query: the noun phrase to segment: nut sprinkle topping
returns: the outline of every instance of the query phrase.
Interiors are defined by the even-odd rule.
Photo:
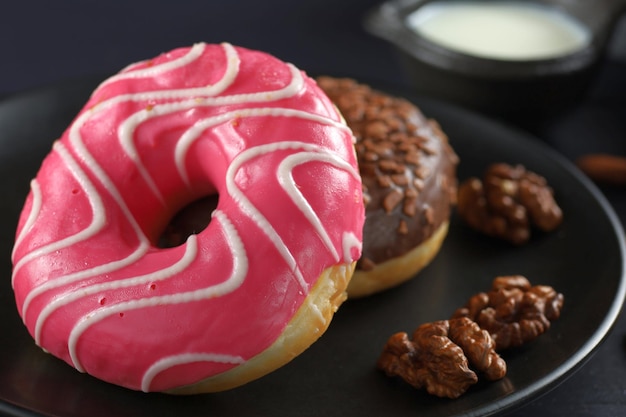
[[[356,148],[360,172],[363,178],[363,192],[366,211],[366,219],[363,257],[357,267],[363,269],[404,254],[430,237],[441,224],[449,218],[450,208],[456,201],[456,167],[459,159],[448,143],[448,139],[435,121],[427,119],[416,106],[407,100],[390,96],[347,78],[318,77],[317,81],[320,86],[337,106],[356,137]]]

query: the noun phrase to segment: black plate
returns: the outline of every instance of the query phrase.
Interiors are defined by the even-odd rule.
[[[564,223],[556,233],[534,236],[530,244],[517,249],[475,234],[453,217],[449,236],[436,260],[413,281],[400,287],[366,299],[349,301],[339,310],[325,336],[294,361],[266,377],[229,392],[188,397],[138,393],[107,384],[80,373],[36,348],[17,315],[10,284],[10,255],[17,218],[30,181],[45,154],[82,105],[99,80],[87,79],[19,95],[0,103],[0,170],[1,208],[0,249],[4,279],[0,283],[0,412],[20,416],[149,416],[266,415],[276,416],[369,415],[419,416],[486,415],[511,409],[554,387],[587,359],[611,328],[621,308],[626,290],[625,245],[618,219],[597,189],[563,158],[529,136],[440,102],[415,98],[426,114],[439,120],[461,158],[459,179],[478,174],[491,162],[521,163],[548,178],[565,213]],[[439,399],[384,376],[373,367],[386,340],[395,331],[411,331],[423,322],[446,318],[472,294],[488,288],[495,275],[524,274],[534,283],[550,284],[566,296],[562,316],[547,333],[526,347],[504,354],[509,369],[506,378],[494,383],[479,383],[457,400]]]

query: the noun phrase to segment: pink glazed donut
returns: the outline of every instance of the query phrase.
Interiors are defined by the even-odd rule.
[[[128,67],[100,85],[43,162],[19,218],[13,255],[13,286],[20,315],[38,346],[81,371],[129,389],[187,394],[230,389],[267,374],[300,354],[322,335],[345,296],[345,290],[360,255],[364,210],[352,134],[333,104],[309,77],[298,69],[267,54],[225,44],[200,44],[172,51]],[[218,202],[207,227],[178,246],[163,249],[155,243],[174,215],[194,200],[217,193]]]

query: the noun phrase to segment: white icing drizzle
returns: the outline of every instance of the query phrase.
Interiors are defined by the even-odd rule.
[[[19,234],[16,238],[13,249],[11,255],[12,262],[15,258],[15,254],[16,250],[19,246],[24,238],[29,232],[38,216],[41,209],[42,203],[42,198],[40,185],[36,179],[33,179],[30,184],[31,191],[32,195],[32,202],[31,209],[27,218]],[[13,283],[13,277],[12,280]]]
[[[111,305],[105,305],[80,318],[71,331],[68,341],[68,348],[74,367],[81,372],[85,371],[80,362],[76,348],[80,338],[87,329],[104,319],[113,315],[138,309],[166,305],[187,303],[221,296],[234,291],[242,285],[247,275],[248,269],[248,257],[238,232],[225,213],[215,209],[212,217],[220,223],[228,241],[233,261],[233,266],[231,274],[225,281],[197,290],[131,300],[124,301]],[[173,266],[169,272],[170,276],[183,271],[187,265],[181,263]],[[193,234],[188,240],[188,244],[196,238]]]
[[[185,251],[181,259],[177,262],[169,267],[139,276],[105,282],[83,287],[78,291],[71,292],[56,296],[53,300],[42,309],[37,318],[34,335],[36,341],[39,345],[41,338],[41,332],[44,324],[50,315],[60,308],[63,308],[74,301],[100,293],[113,290],[157,282],[167,279],[185,270],[189,265],[196,258],[198,249],[197,244],[197,237],[194,235],[190,235],[185,246]]]
[[[294,168],[301,164],[316,161],[323,162],[345,171],[352,175],[357,181],[360,177],[358,172],[348,163],[335,154],[323,148],[318,148],[316,152],[302,152],[286,157],[279,166],[278,173],[279,182],[283,188],[306,217],[314,228],[328,250],[337,262],[341,261],[340,257],[320,219],[307,200],[303,196],[294,180],[292,173]]]
[[[175,161],[178,172],[182,180],[191,188],[191,186],[186,168],[185,160],[189,149],[194,142],[200,137],[205,130],[230,120],[241,119],[253,117],[296,117],[341,129],[351,134],[351,132],[347,126],[331,119],[300,110],[288,108],[274,107],[262,107],[258,108],[252,108],[235,110],[200,120],[193,125],[183,133],[175,148]]]
[[[142,245],[149,245],[149,241],[143,232],[114,183],[108,176],[105,171],[96,160],[89,152],[83,142],[80,130],[83,124],[88,120],[90,113],[86,112],[79,117],[71,127],[69,133],[69,140],[75,151],[84,162],[88,166],[115,201],[126,218],[130,223],[135,233]]]
[[[22,309],[22,316],[25,318],[31,303],[36,297],[50,290],[93,277],[113,272],[138,261],[145,255],[149,247],[148,245],[139,245],[130,255],[125,258],[87,269],[79,271],[75,273],[62,276],[55,279],[47,281],[32,289],[25,298]]]
[[[186,353],[184,354],[175,355],[163,358],[156,362],[147,370],[142,379],[141,388],[143,392],[149,392],[151,383],[155,377],[164,371],[173,367],[198,362],[211,362],[235,364],[240,364],[245,363],[245,360],[239,356],[211,353]]]
[[[94,105],[90,110],[93,112],[101,111],[122,103],[130,101],[136,102],[156,100],[172,100],[193,97],[198,100],[202,97],[207,97],[216,96],[221,93],[232,84],[237,75],[239,67],[240,61],[236,51],[231,45],[226,43],[221,45],[225,50],[228,65],[227,70],[222,79],[214,84],[200,87],[195,87],[183,89],[173,89],[159,90],[117,95]],[[73,123],[82,127],[86,120],[78,121],[82,118],[89,118],[93,114],[86,113]],[[228,97],[223,97],[226,101]]]
[[[101,198],[90,181],[89,181],[84,172],[72,157],[61,142],[58,141],[53,144],[53,150],[58,153],[81,187],[86,192],[92,212],[92,219],[90,224],[84,229],[75,234],[35,249],[22,257],[14,266],[13,272],[12,283],[19,271],[24,264],[34,259],[76,244],[94,235],[100,231],[105,224],[106,218]]]
[[[279,150],[294,149],[300,149],[313,152],[320,149],[320,147],[309,143],[294,141],[285,141],[261,145],[247,149],[238,154],[233,160],[226,173],[226,181],[227,191],[233,199],[248,216],[255,221],[258,226],[265,234],[281,256],[293,272],[298,283],[305,294],[308,292],[308,288],[298,264],[287,246],[271,224],[253,204],[249,200],[244,193],[240,190],[235,181],[235,176],[240,167],[250,160],[261,155]]]
[[[120,145],[154,195],[165,205],[166,200],[143,162],[135,144],[135,132],[140,125],[151,119],[203,106],[208,107],[254,103],[266,103],[292,97],[304,89],[305,77],[295,66],[286,63],[292,78],[286,86],[273,91],[222,95],[235,81],[239,73],[240,59],[235,48],[225,42],[223,46],[227,63],[222,79],[213,84],[200,87],[139,92],[114,96],[97,104],[81,114],[69,128],[67,145],[72,148],[73,154],[59,141],[53,147],[86,196],[92,213],[91,223],[84,229],[73,235],[35,249],[21,257],[14,266],[12,283],[24,264],[37,258],[79,243],[97,235],[107,222],[107,212],[97,188],[81,166],[87,167],[129,223],[138,242],[132,252],[124,257],[48,280],[29,290],[22,304],[23,321],[34,299],[53,289],[67,286],[80,287],[72,292],[68,289],[53,296],[35,317],[34,338],[39,345],[42,341],[42,332],[53,313],[77,301],[125,288],[166,280],[182,273],[201,258],[196,235],[188,237],[182,257],[163,269],[135,276],[128,276],[112,281],[87,284],[87,280],[123,269],[144,257],[152,246],[116,185],[88,148],[80,131],[93,116],[127,102],[140,103],[161,100],[165,102],[149,106],[129,116],[118,126],[117,133]],[[313,161],[325,163],[344,171],[358,180],[359,174],[355,168],[323,146],[294,140],[261,145],[244,150],[231,161],[226,173],[226,192],[238,205],[243,214],[251,219],[268,238],[293,274],[302,294],[308,294],[308,285],[294,256],[270,222],[239,188],[235,180],[238,170],[251,160],[269,153],[288,150],[293,152],[281,161],[276,171],[276,181],[307,219],[335,261],[351,262],[350,250],[361,245],[359,240],[352,232],[344,232],[339,253],[322,222],[295,183],[292,173],[295,167]],[[246,248],[234,224],[223,211],[215,210],[212,216],[224,234],[233,264],[230,274],[225,280],[199,289],[103,303],[98,301],[71,327],[67,343],[70,359],[77,370],[84,372],[78,348],[82,335],[93,326],[116,314],[145,308],[194,302],[222,296],[238,289],[245,281],[249,268]],[[191,187],[185,159],[192,144],[209,128],[231,120],[256,116],[293,117],[337,128],[354,139],[347,126],[329,118],[301,110],[279,107],[257,107],[229,111],[196,121],[177,141],[174,157],[175,166],[182,180]],[[169,368],[195,362],[214,362],[240,364],[246,361],[239,356],[212,352],[191,352],[171,355],[155,360],[142,377],[141,390],[148,391],[155,377]],[[151,77],[189,65],[201,57],[205,50],[205,44],[196,44],[182,56],[162,64],[140,68],[140,63],[129,66],[127,70],[103,82],[94,93],[116,81]],[[12,254],[30,233],[45,201],[37,181],[31,181],[32,207],[16,240]],[[313,309],[323,322],[325,317],[314,304]]]
[[[114,82],[126,79],[134,79],[152,77],[187,65],[201,57],[205,49],[206,45],[202,43],[196,43],[188,50],[186,54],[178,58],[158,65],[141,68],[142,69],[131,70],[131,68],[138,66],[142,63],[135,63],[125,68],[117,74],[109,78],[99,85],[94,94],[105,86]]]
[[[156,197],[165,205],[165,201],[159,189],[143,164],[133,142],[134,134],[136,127],[147,120],[176,112],[183,111],[198,107],[200,104],[199,97],[191,98],[196,95],[203,96],[212,96],[220,93],[230,86],[235,79],[238,72],[240,61],[236,52],[230,44],[224,44],[228,64],[224,75],[217,84],[200,89],[188,89],[168,90],[171,99],[178,98],[186,98],[187,100],[180,102],[160,104],[140,111],[127,118],[118,128],[118,134],[119,140],[126,154],[132,159],[140,173]],[[148,94],[154,99],[153,93],[142,93],[137,95],[128,95],[127,100],[140,100],[136,97]],[[205,100],[201,102],[207,106],[214,106],[216,100]],[[161,92],[154,92],[155,96]]]
[[[354,233],[350,232],[344,232],[342,241],[343,249],[344,263],[350,263],[354,257],[351,256],[351,252],[353,248],[357,248],[360,253],[362,246],[362,242]]]
[[[19,265],[36,257],[44,255],[87,239],[98,233],[106,222],[106,212],[99,194],[90,180],[62,143],[56,141],[53,148],[60,156],[78,182],[90,203],[92,210],[92,222],[89,227],[74,236],[67,238],[62,246],[63,240],[55,242],[52,247],[40,253],[45,247],[34,251],[23,257],[14,269],[14,277]],[[22,307],[22,316],[25,321],[28,309],[33,299],[47,291],[98,275],[108,273],[124,267],[135,262],[143,256],[149,248],[149,244],[146,239],[142,240],[140,235],[140,244],[130,255],[125,258],[55,278],[54,280],[48,280],[33,288],[25,297]]]
[[[226,72],[219,84],[222,88],[209,91],[201,91],[194,89],[168,90],[173,95],[169,98],[194,97],[180,102],[168,103],[155,105],[148,109],[144,109],[127,118],[118,128],[118,134],[120,142],[127,155],[133,160],[142,176],[156,197],[165,205],[165,201],[158,188],[142,163],[133,141],[135,128],[141,123],[153,118],[204,106],[209,107],[250,103],[275,101],[293,96],[303,87],[304,80],[300,71],[292,65],[288,65],[292,75],[290,83],[282,89],[253,93],[226,95],[215,97],[210,96],[220,92],[233,82],[237,75],[240,61],[235,52],[230,45],[227,50],[228,64]],[[128,100],[136,100],[138,95],[129,95]],[[214,119],[225,120],[223,116],[217,115]],[[198,95],[203,96],[209,96],[201,99]],[[188,141],[183,136],[180,140]]]

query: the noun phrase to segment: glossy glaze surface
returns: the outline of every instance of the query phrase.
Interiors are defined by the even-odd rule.
[[[234,368],[268,348],[279,337],[326,267],[350,264],[360,256],[363,213],[360,179],[353,149],[353,136],[329,100],[302,71],[265,53],[223,44],[194,44],[130,66],[100,84],[40,167],[20,217],[13,254],[13,285],[20,314],[38,345],[83,372],[135,390],[159,391],[187,385]],[[169,220],[185,205],[210,193],[220,196],[208,227],[179,246],[162,250],[155,244]]]

